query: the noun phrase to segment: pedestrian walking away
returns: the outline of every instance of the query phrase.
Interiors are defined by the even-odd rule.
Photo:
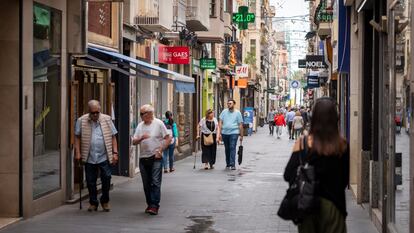
[[[312,118],[309,135],[301,138],[295,143],[291,157],[285,169],[284,175],[284,179],[291,184],[295,181],[298,167],[303,161],[314,167],[316,184],[315,195],[317,202],[317,208],[309,213],[305,213],[301,218],[298,224],[299,233],[346,233],[346,227],[345,219],[347,215],[346,207],[345,190],[349,182],[349,147],[345,139],[340,135],[338,126],[339,120],[335,100],[329,97],[323,97],[316,100],[312,114]],[[307,143],[307,153],[303,153],[303,148],[302,143]]]
[[[303,119],[304,124],[303,129],[304,130],[308,129],[307,128],[307,126],[309,122],[308,113],[304,106],[302,106],[300,110],[301,115]]]
[[[293,108],[291,108],[290,107],[289,112],[286,113],[286,119],[288,127],[289,139],[294,139],[293,136],[293,120],[295,116],[295,112]]]
[[[275,115],[274,120],[274,122],[276,126],[276,135],[279,140],[282,133],[283,127],[286,127],[286,123],[283,112],[281,110],[279,113]]]
[[[174,164],[174,154],[175,146],[178,145],[178,135],[179,137],[177,126],[173,118],[173,114],[170,110],[165,113],[166,120],[165,118],[164,123],[171,138],[171,142],[169,146],[163,151],[163,161],[164,173],[172,172],[175,171]]]
[[[236,153],[237,141],[240,135],[240,141],[244,140],[243,139],[243,121],[242,116],[239,110],[235,109],[234,105],[237,103],[234,100],[230,99],[227,103],[228,108],[222,111],[219,118],[219,122],[218,133],[219,141],[223,140],[225,148],[226,162],[226,168],[229,168],[236,171],[235,159]]]
[[[171,138],[168,133],[167,129],[162,121],[154,117],[154,108],[150,105],[143,105],[140,109],[140,115],[143,120],[137,127],[132,141],[134,145],[140,144],[140,154],[139,165],[147,206],[144,212],[153,215],[157,215],[160,207],[162,174],[162,152],[171,144]]]
[[[274,128],[275,124],[274,123],[275,111],[273,107],[269,112],[267,116],[267,120],[269,127],[269,135],[273,135],[274,133]]]
[[[204,169],[213,169],[216,161],[217,141],[217,130],[219,125],[217,120],[214,116],[214,112],[209,108],[206,112],[205,117],[199,122],[198,126],[197,139],[201,138],[202,156],[202,162],[204,165]]]
[[[298,139],[299,137],[302,133],[304,126],[304,121],[300,111],[296,111],[295,116],[293,120],[293,125],[294,139]]]
[[[100,202],[103,211],[110,212],[109,200],[109,194],[111,178],[111,165],[117,163],[118,159],[118,152],[116,134],[118,133],[114,125],[110,116],[101,113],[101,107],[99,101],[95,100],[90,100],[88,103],[89,113],[82,116],[77,120],[75,127],[75,159],[79,161],[81,159],[85,166],[85,173],[87,186],[89,194],[89,204],[88,211],[97,211]],[[99,203],[97,197],[97,182],[98,172],[100,173],[100,177],[102,184],[102,193]]]

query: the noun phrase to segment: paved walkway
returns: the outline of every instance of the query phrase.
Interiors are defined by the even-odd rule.
[[[165,232],[190,233],[202,232],[217,233],[236,232],[240,233],[297,232],[296,227],[289,222],[281,220],[276,214],[280,203],[287,187],[282,177],[285,165],[289,158],[293,142],[288,140],[286,134],[281,141],[267,135],[267,127],[259,128],[259,132],[245,139],[245,158],[243,164],[235,171],[225,170],[223,146],[218,147],[218,161],[214,170],[203,170],[200,161],[200,156],[197,157],[197,168],[193,169],[194,158],[190,157],[176,163],[176,172],[163,175],[162,198],[159,216],[149,216],[144,214],[145,202],[140,177],[115,187],[111,194],[112,212],[106,213],[101,211],[90,213],[85,210],[79,210],[77,205],[67,205],[7,227],[1,233],[12,232],[38,233],[51,232]],[[372,233],[377,232],[369,219],[368,213],[360,206],[355,204],[355,201],[348,192],[348,212],[347,225],[350,233]],[[86,200],[83,206],[88,206]]]

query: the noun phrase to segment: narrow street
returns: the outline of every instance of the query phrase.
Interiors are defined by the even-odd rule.
[[[244,149],[245,153],[243,164],[234,171],[224,170],[224,146],[218,146],[218,160],[214,170],[203,170],[198,152],[196,169],[193,169],[194,157],[189,157],[176,163],[176,169],[174,173],[163,174],[162,195],[160,212],[158,216],[149,216],[143,212],[146,206],[140,178],[115,186],[111,193],[111,212],[107,213],[100,211],[91,213],[86,211],[88,202],[84,201],[84,209],[80,211],[77,204],[64,206],[22,221],[4,229],[1,233],[36,232],[186,232],[190,233],[197,232],[236,232],[241,233],[264,232],[297,232],[296,226],[279,218],[276,213],[287,187],[282,176],[285,165],[289,157],[293,141],[289,141],[285,133],[280,141],[268,135],[267,125],[251,136],[245,138]],[[358,205],[348,191],[347,200],[349,215],[347,219],[348,233],[366,233],[377,232],[369,219],[368,212]]]

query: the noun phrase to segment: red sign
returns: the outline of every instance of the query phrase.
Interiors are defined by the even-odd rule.
[[[158,51],[158,55],[159,63],[172,64],[189,64],[190,58],[189,48],[187,47],[175,47],[159,46]]]

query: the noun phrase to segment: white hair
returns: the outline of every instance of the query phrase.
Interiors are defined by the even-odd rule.
[[[89,109],[93,107],[99,107],[97,108],[101,109],[101,106],[99,101],[97,100],[90,100],[89,102],[88,100],[88,105]]]
[[[154,113],[155,110],[153,106],[149,104],[146,104],[140,107],[142,108],[139,109],[146,111],[146,112],[150,112]]]

